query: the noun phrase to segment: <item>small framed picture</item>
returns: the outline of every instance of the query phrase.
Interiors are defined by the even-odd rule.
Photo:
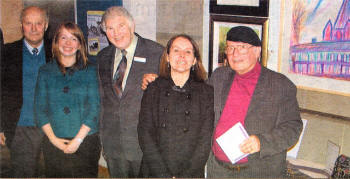
[[[228,65],[226,59],[225,51],[226,41],[226,35],[229,30],[233,27],[238,26],[246,26],[251,28],[257,33],[260,38],[262,42],[262,46],[260,63],[265,67],[267,63],[267,56],[268,50],[267,48],[268,44],[267,40],[268,40],[268,18],[253,17],[225,15],[210,15],[210,38],[209,47],[210,45],[209,52],[209,75],[218,67]]]
[[[268,17],[268,12],[269,0],[210,0],[210,13],[219,14],[241,15],[248,16],[253,16]]]

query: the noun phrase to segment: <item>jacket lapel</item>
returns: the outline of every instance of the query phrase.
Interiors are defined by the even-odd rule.
[[[114,89],[113,84],[113,75],[114,61],[115,57],[116,49],[113,45],[102,59],[105,59],[105,61],[99,64],[103,65],[103,71],[104,69],[103,75],[103,79],[100,80],[104,80],[104,83],[109,85],[110,87],[111,93],[114,95],[107,95],[116,98],[120,99],[119,98]]]
[[[233,70],[231,70],[226,77],[228,78],[224,79],[221,95],[222,99],[221,100],[221,112],[222,112],[226,103],[226,102],[228,95],[229,92],[233,82],[235,73]]]
[[[125,87],[123,93],[122,98],[126,96],[130,90],[135,90],[135,84],[138,85],[140,85],[136,87],[140,87],[141,86],[141,82],[140,84],[136,84],[137,82],[137,81],[136,77],[139,72],[139,70],[138,66],[134,61],[134,56],[139,57],[143,56],[141,54],[143,50],[141,49],[143,48],[142,43],[142,37],[135,33],[135,34],[138,38],[137,43],[131,65],[128,76]]]
[[[264,94],[265,89],[267,88],[266,85],[267,76],[265,75],[266,71],[267,70],[263,67],[262,66],[258,81],[255,88],[252,98],[249,105],[245,120],[252,118],[254,118],[254,114],[255,115],[253,111],[254,111],[260,106],[260,102],[263,101],[264,97],[266,97],[266,94]]]

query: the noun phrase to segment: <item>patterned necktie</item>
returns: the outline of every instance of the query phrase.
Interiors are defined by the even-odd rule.
[[[123,97],[122,96],[122,92],[123,92],[122,88],[122,84],[125,73],[125,72],[127,65],[126,51],[124,50],[122,50],[122,58],[118,66],[113,79],[113,85],[119,98]]]
[[[35,57],[38,53],[38,49],[37,48],[33,48],[32,52]]]

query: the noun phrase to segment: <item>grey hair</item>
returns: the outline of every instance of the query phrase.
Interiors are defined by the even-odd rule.
[[[128,22],[130,28],[134,28],[132,27],[136,24],[134,24],[134,20],[132,16],[124,7],[120,6],[112,6],[107,9],[103,15],[101,20],[102,24],[102,30],[105,31],[106,31],[105,23],[106,19],[110,17],[111,16],[120,16],[124,17],[128,20],[129,24]]]
[[[26,12],[30,9],[35,9],[40,12],[45,19],[47,24],[48,22],[49,24],[49,17],[48,12],[44,9],[40,7],[36,6],[27,6],[29,7],[25,7],[21,12],[20,16],[20,20],[21,24],[23,22],[23,18],[26,16]]]

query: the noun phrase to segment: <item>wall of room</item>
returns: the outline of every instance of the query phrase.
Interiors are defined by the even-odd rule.
[[[321,90],[309,89],[298,87],[297,98],[301,109],[304,109],[301,114],[302,118],[308,121],[305,130],[301,143],[297,158],[317,163],[322,165],[326,165],[327,151],[327,144],[329,140],[340,147],[340,154],[344,154],[350,156],[350,146],[346,141],[350,140],[349,130],[350,128],[350,103],[350,95],[339,94],[326,92]],[[286,3],[288,1],[270,0],[269,15],[270,28],[269,29],[269,51],[268,68],[277,71],[281,72],[281,61],[286,59],[283,58],[283,44],[287,37],[286,32],[290,30],[285,28],[286,19],[285,10],[292,7]]]
[[[302,118],[308,120],[304,136],[299,153],[298,158],[312,161],[318,163],[322,164],[326,161],[327,141],[329,140],[339,145],[341,149],[340,153],[350,156],[350,144],[345,142],[350,140],[350,133],[345,131],[350,131],[350,96],[336,94],[319,91],[299,88],[297,96],[301,108],[310,110],[302,113]],[[208,58],[209,34],[207,30],[202,29],[209,29],[209,0],[183,0],[179,1],[161,0],[157,0],[155,8],[157,12],[156,17],[156,40],[162,44],[165,45],[169,38],[175,34],[182,33],[186,33],[192,36],[197,42],[201,49],[203,58],[203,62],[207,70]],[[270,25],[269,32],[269,57],[267,67],[276,71],[280,70],[280,61],[282,57],[280,49],[283,36],[283,15],[284,1],[276,0],[270,0],[270,13],[269,21]],[[1,9],[0,24],[4,33],[6,43],[19,39],[21,35],[20,25],[18,19],[21,10],[25,4],[35,0],[0,0]],[[54,16],[62,15],[64,13],[55,13]],[[64,8],[58,8],[60,12]],[[138,1],[136,0],[127,0],[130,1]]]

